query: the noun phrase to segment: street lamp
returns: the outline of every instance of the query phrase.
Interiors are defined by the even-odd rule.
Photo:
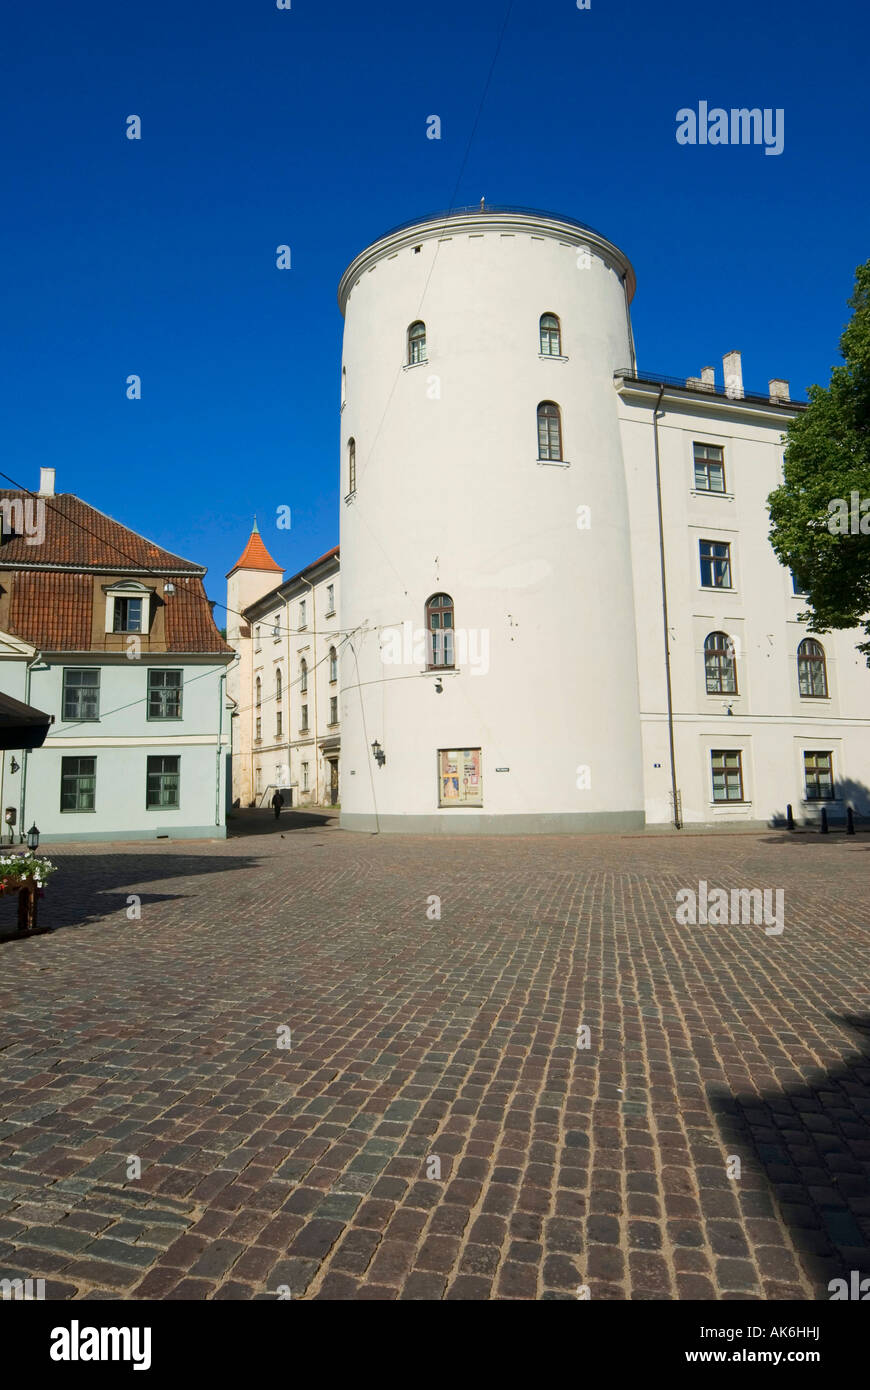
[[[387,759],[379,741],[376,738],[371,745],[374,758],[380,767],[382,767]]]
[[[39,844],[40,832],[34,821],[27,833],[27,844],[29,849],[35,852],[38,848]]]

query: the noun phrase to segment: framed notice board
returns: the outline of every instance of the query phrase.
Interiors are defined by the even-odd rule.
[[[439,807],[462,806],[482,806],[481,748],[465,749],[441,749],[438,753]]]

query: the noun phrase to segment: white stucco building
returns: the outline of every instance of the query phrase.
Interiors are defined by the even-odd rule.
[[[339,301],[345,320],[341,383],[342,739],[342,825],[352,829],[462,832],[632,829],[647,824],[769,823],[792,805],[796,819],[870,809],[870,674],[850,632],[808,639],[791,575],[779,565],[769,544],[766,497],[782,478],[782,434],[797,408],[776,378],[761,397],[744,394],[739,353],[726,354],[721,386],[710,367],[686,383],[648,375],[637,368],[630,316],[636,278],[618,247],[573,219],[519,210],[480,210],[421,220],[388,234],[359,254],[341,279]]]
[[[267,550],[255,524],[245,549],[227,577],[227,637],[239,657],[229,674],[228,691],[234,701],[232,775],[233,797],[243,807],[268,805],[277,787],[289,807],[338,804],[340,744],[339,695],[339,563],[337,546],[282,583],[274,584],[283,571]]]

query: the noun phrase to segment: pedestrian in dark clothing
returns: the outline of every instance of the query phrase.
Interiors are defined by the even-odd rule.
[[[276,790],[271,801],[272,808],[273,807],[276,820],[280,818],[280,813],[284,803],[284,799],[280,791],[276,789]]]

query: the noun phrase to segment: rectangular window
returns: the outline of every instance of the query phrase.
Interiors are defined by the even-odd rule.
[[[148,674],[148,719],[180,719],[182,714],[182,671],[173,669],[149,669]]]
[[[807,800],[829,800],[833,798],[832,752],[804,751],[805,795]]]
[[[438,750],[439,806],[482,806],[481,748],[465,749]]]
[[[282,736],[282,713],[280,710],[276,712],[276,737],[279,738]]]
[[[304,628],[307,626],[306,611],[306,600],[301,600],[299,607],[299,614],[300,628]]]
[[[696,490],[718,493],[725,493],[724,456],[724,448],[719,446],[694,443],[693,447],[694,453],[694,477]]]
[[[130,598],[116,597],[114,603],[113,632],[142,632],[142,598]]]
[[[261,740],[262,735],[261,724],[261,717],[257,715],[255,722],[255,740],[259,743]]]
[[[309,791],[309,765],[306,761],[301,764],[302,788],[303,791]]]
[[[147,757],[147,776],[146,809],[170,809],[179,807],[180,773],[180,756],[159,756]]]
[[[255,650],[258,651],[261,649],[261,629],[259,624],[254,627],[255,641]]]
[[[94,757],[63,757],[61,761],[61,812],[93,812],[95,808],[96,761]]]
[[[331,615],[335,612],[334,603],[334,585],[331,584],[327,586],[327,615]]]
[[[309,728],[308,717],[308,704],[301,705],[301,717],[300,732],[307,732]]]
[[[713,802],[740,802],[744,801],[742,770],[742,753],[738,750],[712,750],[711,754]]]
[[[332,726],[338,723],[338,697],[330,697],[329,721]]]
[[[806,597],[808,594],[808,590],[804,582],[800,576],[792,571],[792,590],[794,596]]]
[[[732,585],[731,572],[730,543],[702,540],[699,542],[700,552],[701,583],[703,587],[731,589]]]
[[[99,720],[100,668],[82,669],[65,668],[63,675],[63,720],[68,722]]]

